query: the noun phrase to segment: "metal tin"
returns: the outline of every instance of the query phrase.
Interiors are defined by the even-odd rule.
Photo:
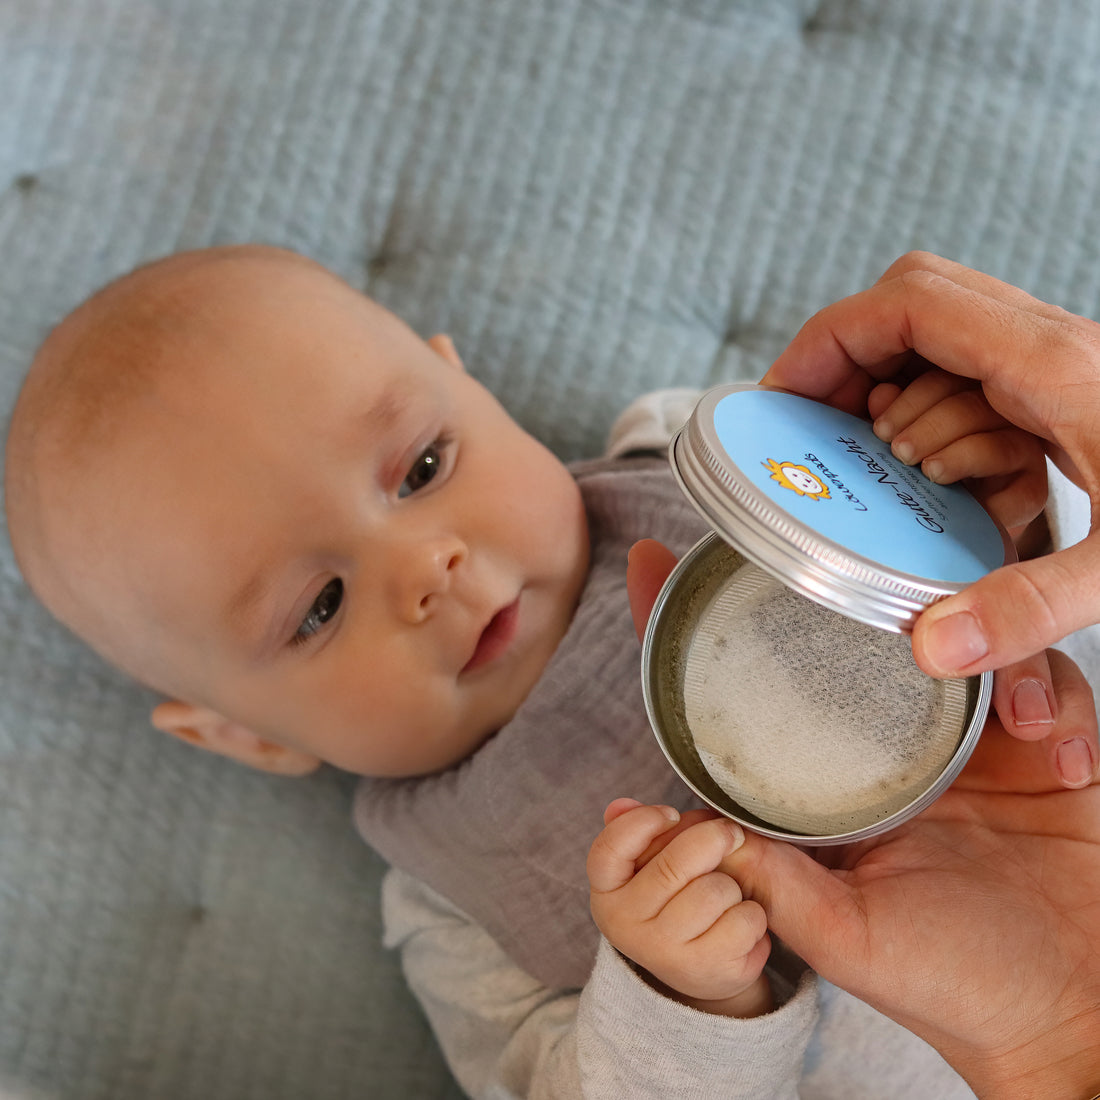
[[[903,466],[873,434],[868,423],[804,397],[750,385],[729,385],[705,392],[688,422],[674,439],[669,452],[673,471],[685,493],[714,529],[743,555],[806,596],[834,610],[880,628],[899,632],[910,630],[917,617],[931,602],[955,592],[1016,555],[1008,536],[960,486],[934,486],[917,470]],[[727,448],[716,425],[716,412],[737,394],[763,394],[782,402],[783,412],[808,418],[827,416],[823,432],[812,440],[773,439],[764,442],[782,456],[793,441],[799,444],[793,455],[804,463],[772,461],[822,483],[825,492],[866,495],[866,487],[877,487],[884,501],[897,500],[898,538],[953,536],[931,528],[945,524],[944,509],[955,508],[968,525],[963,537],[980,537],[985,541],[976,560],[962,564],[958,579],[918,573],[861,553],[848,542],[830,536],[814,526],[812,510],[824,502],[796,489],[767,493],[752,466],[764,466],[764,460],[739,461]],[[825,484],[831,470],[816,457],[826,436],[847,432],[866,456],[854,460],[867,469],[870,481]],[[791,427],[794,437],[808,430],[805,421]],[[754,408],[737,427],[760,428],[748,420]],[[798,514],[793,507],[813,501]],[[900,522],[911,517],[914,521],[903,529]],[[922,492],[924,501],[912,499]]]
[[[838,844],[874,836],[892,828],[925,809],[950,785],[966,762],[978,740],[990,703],[993,676],[989,673],[965,680],[965,712],[956,749],[947,766],[919,796],[899,811],[863,827],[845,832],[818,835],[793,832],[770,824],[722,790],[702,764],[684,713],[683,676],[691,627],[718,588],[745,559],[716,534],[708,535],[683,557],[665,583],[652,610],[643,643],[642,664],[645,703],[652,728],[667,759],[686,784],[709,806],[760,834],[808,845]]]
[[[643,687],[649,719],[664,753],[684,781],[711,807],[761,834],[809,845],[844,843],[882,833],[927,808],[958,775],[977,742],[990,705],[992,673],[954,682],[962,700],[957,745],[946,765],[909,804],[877,820],[846,831],[819,835],[795,832],[766,821],[721,788],[702,764],[685,716],[683,680],[687,647],[704,608],[736,569],[750,561],[819,605],[879,629],[905,633],[925,607],[1014,556],[1008,535],[961,489],[928,485],[928,497],[923,497],[919,472],[903,467],[874,438],[868,424],[804,398],[750,386],[727,386],[706,393],[670,448],[673,470],[688,497],[716,529],[684,557],[666,581],[653,608],[643,642]],[[721,433],[714,424],[724,398],[748,392],[772,393],[763,402],[778,407],[785,421],[788,407],[818,430],[819,412],[825,409],[823,438],[836,437],[875,490],[841,471],[841,460],[822,459],[823,443],[792,450],[792,440],[802,441],[803,426],[796,423],[792,434],[772,433],[773,425],[757,422],[758,398],[749,398],[749,428],[737,419]],[[909,521],[932,535],[951,539],[956,507],[963,516],[963,555],[933,540],[930,558],[938,559],[927,577],[911,565],[910,557],[921,554],[921,538],[910,539]],[[856,550],[845,544],[812,507],[826,501],[841,502],[854,516]],[[885,511],[886,561],[867,551],[858,527],[864,513]],[[731,430],[739,449],[744,427],[748,454],[756,447],[768,478],[775,481],[773,467],[783,475],[774,491],[740,454],[728,452]],[[902,525],[895,534],[891,496],[896,496]],[[776,461],[775,454],[806,461]],[[969,542],[980,544],[973,561]],[[752,442],[754,429],[762,442]]]

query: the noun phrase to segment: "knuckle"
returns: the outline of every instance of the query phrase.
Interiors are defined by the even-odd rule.
[[[1032,434],[1014,427],[1001,430],[1001,435],[1008,449],[1013,468],[1032,470],[1035,484],[1037,488],[1041,487],[1045,502],[1047,483],[1045,457],[1045,451],[1041,442]]]
[[[953,398],[957,411],[965,418],[968,423],[976,423],[983,424],[992,418],[1001,423],[1006,423],[1003,418],[992,410],[982,390],[977,384],[971,382],[956,387]]]
[[[696,880],[696,887],[700,895],[698,901],[701,905],[705,904],[714,909],[723,910],[731,909],[741,903],[743,898],[740,886],[732,877],[721,871],[714,871]]]
[[[742,908],[747,927],[755,942],[763,937],[768,931],[767,915],[763,907],[758,902],[748,901],[743,903]]]
[[[915,266],[908,266],[897,274],[898,280],[906,292],[918,297],[930,291],[934,291],[942,287],[946,277],[927,266]]]
[[[1047,639],[1060,635],[1059,623],[1066,609],[1072,606],[1076,586],[1073,576],[1066,573],[1054,557],[1045,560],[1044,578],[1041,586],[1032,576],[1030,570],[1017,565],[1007,567],[1004,599],[997,602],[1011,609],[1012,627],[1008,634],[1013,642],[1032,651],[1044,648]]]
[[[1061,310],[1057,316],[1048,316],[1039,321],[1040,329],[1037,338],[1044,354],[1058,361],[1067,380],[1063,387],[1073,390],[1075,382],[1094,379],[1097,363],[1100,359],[1100,325]]]
[[[614,858],[615,852],[605,833],[601,832],[593,841],[589,849],[586,864],[587,873],[590,877],[610,858]]]
[[[684,883],[685,879],[674,853],[666,851],[656,857],[649,865],[652,869],[652,877],[656,878],[661,886],[671,891],[679,888]]]
[[[889,267],[883,277],[892,278],[907,275],[914,272],[931,272],[939,270],[942,266],[941,258],[930,252],[922,250],[910,250],[898,257]]]

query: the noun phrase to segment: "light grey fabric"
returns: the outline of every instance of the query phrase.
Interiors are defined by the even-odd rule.
[[[753,1100],[973,1100],[973,1092],[932,1047],[862,1002],[822,981],[786,952],[774,951],[767,970],[779,1008],[750,1019],[712,1016],[681,1005],[655,992],[607,942],[601,939],[591,977],[582,992],[549,990],[514,965],[481,927],[422,883],[395,869],[386,876],[382,894],[388,941],[399,948],[408,980],[429,1015],[459,1079],[480,1100]]]
[[[564,457],[597,453],[610,418],[638,391],[757,376],[810,311],[872,280],[900,251],[917,246],[945,252],[1088,315],[1100,313],[1100,9],[1090,0],[332,0],[3,0],[0,22],[0,407],[7,413],[29,356],[52,322],[100,283],[148,257],[216,242],[261,240],[301,249],[380,298],[425,333],[449,330],[473,371]],[[150,700],[68,640],[23,591],[4,537],[0,545],[0,1089],[9,1097],[218,1100],[456,1095],[390,957],[377,946],[379,862],[356,841],[347,819],[349,783],[330,773],[297,784],[256,776],[160,740],[144,724]]]

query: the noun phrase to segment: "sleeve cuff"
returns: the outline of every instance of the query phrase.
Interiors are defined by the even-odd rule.
[[[582,1076],[609,1095],[664,1096],[766,1100],[797,1097],[805,1051],[818,1019],[818,981],[810,971],[804,972],[788,998],[774,1012],[750,1020],[711,1015],[668,999],[652,988],[610,944],[602,940],[591,979],[582,994],[578,1017],[586,1022],[579,1032],[578,1054]],[[604,1079],[613,1066],[614,1078]]]

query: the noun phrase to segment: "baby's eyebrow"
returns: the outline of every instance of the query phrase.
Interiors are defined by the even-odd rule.
[[[362,416],[361,424],[369,434],[381,433],[388,428],[392,428],[395,423],[403,417],[411,404],[409,396],[403,387],[392,384],[380,394],[378,398]]]
[[[270,575],[263,571],[258,571],[253,573],[235,590],[226,603],[224,609],[224,618],[234,633],[243,634],[254,641],[257,635],[255,628],[256,609],[264,603],[272,587]]]

